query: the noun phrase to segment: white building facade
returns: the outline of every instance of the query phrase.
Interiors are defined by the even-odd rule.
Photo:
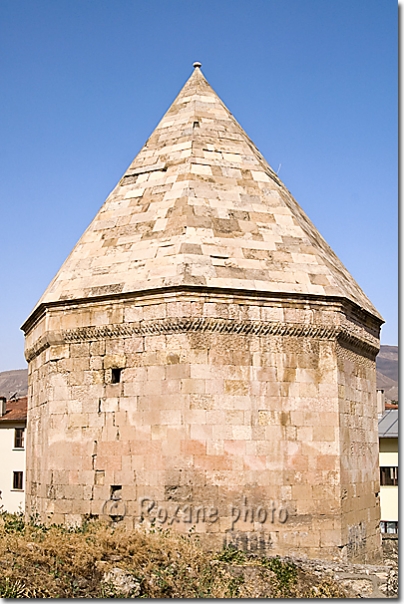
[[[26,457],[25,443],[26,429],[26,417],[27,399],[23,398],[16,401],[10,401],[6,403],[5,399],[0,399],[0,511],[6,511],[12,513],[24,511],[25,503],[25,479]]]
[[[381,532],[393,534],[398,532],[398,409],[387,409],[379,420],[379,453],[380,475],[380,496],[381,518]]]

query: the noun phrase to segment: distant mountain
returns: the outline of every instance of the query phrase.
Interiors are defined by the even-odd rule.
[[[8,400],[14,393],[19,397],[27,395],[28,389],[28,369],[21,369],[19,370],[13,370],[2,372],[0,372],[0,396],[5,396]]]
[[[398,346],[381,345],[380,351],[376,359],[376,366],[377,372],[376,376],[377,380],[377,388],[382,388],[385,392],[386,400],[394,400],[398,401]]]
[[[381,345],[380,351],[376,360],[376,368],[377,388],[382,388],[384,389],[387,400],[398,400],[398,346]],[[0,372],[0,396],[5,396],[8,398],[15,393],[19,396],[26,396],[28,388],[28,373],[26,368],[19,370],[15,370]]]

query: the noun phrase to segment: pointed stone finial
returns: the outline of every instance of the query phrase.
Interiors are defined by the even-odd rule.
[[[199,68],[203,65],[199,62],[194,62],[193,65],[194,68]]]

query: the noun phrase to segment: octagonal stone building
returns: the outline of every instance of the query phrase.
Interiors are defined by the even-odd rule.
[[[378,454],[375,367],[382,318],[203,76],[198,63],[190,78],[94,219],[24,324],[29,377],[26,502],[28,514],[37,513],[44,522],[76,523],[89,516],[121,520],[132,526],[148,523],[185,532],[194,527],[209,548],[230,544],[247,550],[374,562],[380,557]]]

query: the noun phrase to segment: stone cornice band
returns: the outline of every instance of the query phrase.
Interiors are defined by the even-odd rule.
[[[57,310],[102,303],[112,303],[116,301],[133,301],[137,303],[146,300],[150,300],[154,303],[162,301],[177,300],[178,294],[183,299],[195,298],[200,301],[207,300],[212,301],[212,297],[218,301],[227,301],[231,298],[233,302],[245,304],[256,303],[286,304],[318,306],[323,308],[339,310],[345,309],[350,315],[358,315],[360,322],[369,320],[378,330],[384,321],[372,315],[366,310],[360,307],[351,300],[342,297],[279,292],[271,292],[244,290],[238,290],[230,288],[217,288],[186,285],[176,286],[132,292],[93,296],[79,300],[73,299],[67,299],[39,304],[21,327],[26,335],[46,314],[53,309]]]
[[[155,319],[141,322],[89,327],[79,327],[74,329],[57,332],[48,332],[41,337],[33,347],[26,349],[25,354],[28,363],[50,346],[93,341],[122,337],[165,335],[193,332],[238,335],[304,337],[315,339],[337,340],[341,344],[357,350],[359,354],[365,354],[375,357],[379,349],[378,339],[372,337],[364,331],[360,334],[354,332],[346,323],[342,326],[271,322],[255,321],[240,321],[227,319],[200,317],[193,318],[179,318]]]

